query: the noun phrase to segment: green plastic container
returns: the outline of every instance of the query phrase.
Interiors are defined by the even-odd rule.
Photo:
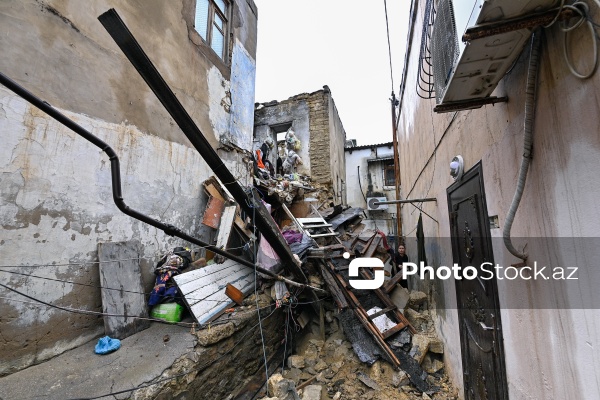
[[[181,316],[183,311],[183,307],[176,303],[166,303],[162,304],[159,304],[153,307],[151,313],[151,317],[154,318],[163,320],[167,322],[175,323],[181,321]]]

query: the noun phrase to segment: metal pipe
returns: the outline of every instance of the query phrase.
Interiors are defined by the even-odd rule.
[[[510,253],[526,262],[528,256],[527,252],[519,251],[513,246],[511,238],[511,228],[524,191],[527,175],[532,156],[533,142],[533,133],[534,129],[537,94],[538,78],[541,48],[541,30],[539,27],[532,35],[530,47],[530,57],[527,75],[526,93],[524,119],[524,134],[523,153],[519,170],[516,189],[511,204],[507,213],[503,230],[503,239],[505,246]]]
[[[229,191],[240,206],[253,221],[260,232],[266,239],[280,258],[285,267],[287,265],[296,279],[306,282],[306,277],[299,266],[275,223],[269,215],[256,205],[254,196],[249,197],[233,175],[226,166],[177,98],[120,17],[113,8],[98,17],[101,23],[168,112],[209,166]]]
[[[426,202],[430,202],[434,201],[437,202],[437,198],[424,198],[422,199],[402,200],[379,201],[375,201],[371,204],[375,205],[394,204],[396,204],[415,203]]]
[[[47,102],[42,100],[0,72],[0,83],[33,105],[99,148],[108,155],[110,161],[111,169],[112,187],[113,199],[117,207],[125,214],[142,221],[163,231],[168,235],[178,237],[189,242],[203,247],[213,252],[251,268],[256,268],[256,270],[273,278],[280,280],[295,286],[306,287],[325,293],[328,293],[321,289],[292,281],[256,265],[249,261],[202,241],[187,234],[180,229],[172,225],[165,224],[131,208],[124,203],[121,187],[120,165],[118,157],[115,151],[106,143],[64,115],[54,108]]]

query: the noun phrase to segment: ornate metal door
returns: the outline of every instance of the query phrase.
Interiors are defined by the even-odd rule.
[[[495,279],[483,280],[480,276],[489,277],[488,273],[481,274],[481,265],[486,262],[494,263],[481,166],[480,162],[464,175],[462,179],[449,187],[447,191],[452,241],[453,261],[462,267],[473,266],[478,270],[478,278],[471,280],[456,280],[457,305],[460,322],[460,330],[465,396],[466,400],[485,400],[508,399],[502,335],[497,290],[497,283]]]

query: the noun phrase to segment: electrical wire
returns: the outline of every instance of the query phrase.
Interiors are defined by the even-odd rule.
[[[95,285],[76,282],[46,277],[37,276],[19,272],[12,271],[8,271],[0,269],[0,272],[4,272],[10,274],[23,276],[29,278],[33,278],[57,282],[65,284],[95,288],[111,291],[117,291],[125,293],[137,294],[141,294],[147,296],[151,294],[151,292],[144,292],[129,290],[118,288],[113,288],[99,285]],[[174,296],[173,299],[183,299],[203,301],[214,302],[218,302],[223,303],[224,301],[220,300],[202,299],[198,298],[178,296]]]
[[[162,323],[167,323],[167,322],[163,320],[141,316],[118,314],[107,313],[89,310],[79,309],[71,307],[58,306],[26,294],[3,284],[0,284],[0,286],[18,294],[33,301],[30,302],[3,296],[0,297],[5,300],[35,305],[37,306],[42,305],[60,310],[77,314],[78,314],[113,317],[146,320]],[[177,323],[169,323],[170,324],[185,326],[195,326],[201,329],[208,326],[226,323],[227,321],[216,323],[208,323],[201,325],[194,323],[179,322]],[[256,310],[251,310],[247,311],[236,311],[234,315],[240,315],[254,313]],[[259,311],[270,307],[273,305],[272,304],[257,309]]]
[[[146,260],[154,260],[163,258],[163,257],[170,252],[168,251],[159,255],[143,257],[139,257],[126,259],[120,259],[100,261],[88,261],[73,263],[40,264],[22,265],[0,265],[0,268],[39,268],[43,267],[76,266],[80,266],[97,264],[117,262],[127,261]],[[247,241],[244,245],[237,247],[225,248],[226,251],[243,249],[247,245],[248,245],[253,241]],[[204,249],[208,246],[202,246],[194,245],[189,248],[192,250]]]
[[[563,33],[562,40],[562,47],[563,57],[568,68],[572,75],[583,80],[587,79],[594,75],[598,65],[598,41],[597,34],[594,27],[598,25],[594,23],[589,16],[589,5],[582,1],[577,1],[569,5],[565,4],[565,0],[561,0],[561,4],[555,17],[550,24],[544,26],[544,28],[549,28],[556,24],[561,13],[565,9],[569,9],[580,15],[575,23],[569,26],[568,21],[560,22],[559,27]],[[593,65],[589,72],[584,74],[578,72],[573,65],[568,54],[568,44],[569,34],[584,24],[586,22],[592,38],[593,58]],[[595,4],[600,8],[600,0],[594,0]]]
[[[263,355],[265,370],[265,384],[268,388],[268,381],[269,377],[268,368],[268,363],[266,353],[265,342],[263,333],[262,322],[260,314],[260,311],[258,311],[258,316],[262,347],[263,351]],[[259,305],[258,300],[258,294],[257,290],[258,280],[257,259],[256,242],[253,242],[253,260],[255,267],[255,283],[254,287],[256,306],[258,310]],[[252,209],[253,215],[253,221],[255,221],[255,213],[257,207],[253,205]],[[252,196],[253,202],[255,201],[254,196]],[[255,237],[257,232],[254,232]],[[265,240],[264,237],[260,240]]]
[[[386,24],[387,39],[388,45],[389,60],[390,68],[390,73],[391,81],[392,93],[394,90],[393,69],[392,65],[392,61],[391,46],[390,41],[389,26],[388,19],[387,4],[387,0],[384,0],[384,5]]]

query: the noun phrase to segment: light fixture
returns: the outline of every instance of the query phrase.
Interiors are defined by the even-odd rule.
[[[456,155],[452,160],[450,164],[450,175],[455,179],[453,180],[458,180],[462,177],[464,170],[464,163],[463,159],[461,155]]]

